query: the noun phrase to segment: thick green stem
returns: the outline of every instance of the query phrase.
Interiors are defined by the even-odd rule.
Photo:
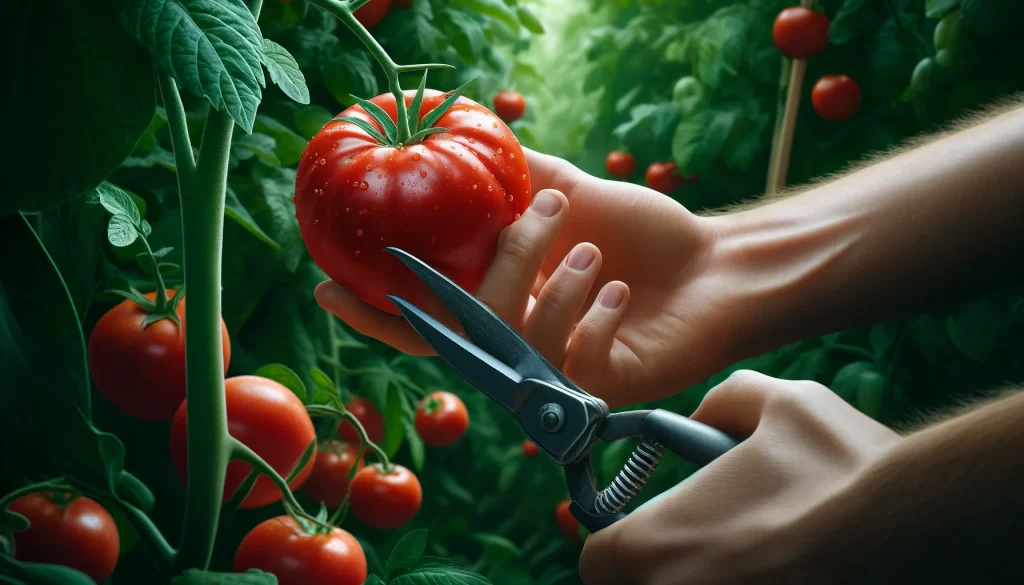
[[[226,407],[224,393],[224,369],[221,330],[221,281],[222,237],[229,152],[234,123],[229,114],[209,109],[194,180],[181,191],[185,280],[188,288],[186,343],[188,467],[188,497],[178,567],[204,569],[208,566],[216,537],[229,450]]]
[[[178,181],[179,192],[183,192],[183,185],[190,184],[195,170],[195,159],[189,136],[184,108],[178,91],[174,79],[157,66],[159,73],[158,77],[162,98],[167,116]]]
[[[64,478],[54,478],[49,480],[28,485],[13,491],[0,498],[0,510],[4,510],[15,500],[27,494],[43,491],[71,491],[71,487],[67,485]]]

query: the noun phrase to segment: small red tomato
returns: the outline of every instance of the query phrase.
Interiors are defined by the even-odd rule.
[[[111,309],[100,318],[90,334],[88,346],[88,362],[90,374],[99,392],[118,409],[133,417],[153,421],[170,420],[186,395],[185,358],[185,301],[184,297],[175,308],[181,327],[169,319],[161,319],[143,328],[142,324],[149,314],[133,301],[126,299]],[[230,360],[230,339],[223,318],[221,324],[222,354],[226,374]],[[155,300],[155,291],[145,295],[148,299]]]
[[[457,443],[465,433],[469,425],[469,414],[462,400],[453,393],[440,391],[431,393],[419,403],[415,416],[415,428],[425,444],[434,447],[446,447]]]
[[[846,75],[827,75],[820,78],[813,87],[811,96],[813,106],[821,118],[828,121],[844,121],[854,116],[860,109],[862,97],[859,86],[853,79]]]
[[[9,509],[27,518],[31,524],[30,529],[13,533],[15,558],[22,561],[56,564],[76,569],[89,576],[97,583],[104,583],[114,571],[120,552],[119,534],[114,520],[107,510],[94,500],[83,496],[78,496],[65,503],[50,493],[38,492],[22,496],[9,505]]]
[[[645,176],[646,182],[649,187],[664,194],[669,194],[672,192],[687,180],[679,171],[678,167],[674,162],[655,162],[648,166]]]
[[[371,0],[353,13],[353,15],[364,27],[369,28],[376,26],[385,18],[391,8],[392,0]]]
[[[366,432],[369,439],[372,443],[378,444],[384,439],[384,418],[371,401],[359,396],[354,396],[351,401],[345,405],[346,410],[352,413],[361,424]],[[350,422],[344,419],[339,423],[338,430],[339,435],[342,441],[359,446],[361,439],[355,426]]]
[[[284,385],[263,377],[247,375],[228,378],[225,382],[225,395],[229,434],[260,456],[283,476],[288,476],[315,437],[315,430],[302,402]],[[173,466],[181,479],[187,482],[187,406],[186,401],[181,403],[172,423],[170,437],[170,455]],[[281,500],[280,489],[268,478],[262,474],[240,506],[244,509],[258,508]],[[224,488],[224,500],[228,499],[237,489],[251,470],[251,465],[238,460],[228,463]],[[294,490],[299,489],[311,473],[316,458],[312,456],[289,485]]]
[[[526,108],[526,104],[525,99],[521,93],[510,91],[501,91],[496,94],[493,101],[494,105],[494,112],[504,121],[510,123],[522,117]]]
[[[366,579],[368,571],[365,553],[357,540],[348,532],[340,528],[335,528],[328,533],[314,528],[310,531],[305,530],[290,516],[284,515],[266,520],[255,527],[245,536],[234,555],[233,572],[240,573],[254,568],[275,575],[279,585],[307,585],[318,583],[337,585],[361,585]]]
[[[581,538],[579,532],[579,521],[574,517],[569,509],[570,504],[570,500],[563,500],[556,506],[555,515],[556,522],[561,532],[568,538],[576,542],[581,542]]]
[[[823,51],[828,44],[829,19],[825,15],[802,6],[796,6],[784,9],[778,15],[773,26],[773,36],[775,44],[782,53],[792,58],[799,59],[806,59],[816,55]]]
[[[632,155],[622,151],[611,151],[606,158],[606,169],[611,176],[622,179],[628,179],[634,174],[636,166],[636,160]]]
[[[348,474],[354,465],[358,470],[364,468],[364,463],[362,459],[357,460],[359,451],[358,445],[351,445],[335,440],[323,441],[318,447],[315,464],[311,473],[303,485],[302,489],[305,494],[316,502],[323,502],[328,508],[336,508],[341,505],[349,489],[349,483]]]
[[[539,448],[536,444],[531,441],[527,439],[523,441],[521,448],[524,455],[528,458],[533,458],[539,453]]]
[[[351,484],[350,503],[353,514],[363,522],[372,527],[383,530],[395,529],[409,522],[418,512],[422,502],[422,490],[420,482],[410,470],[400,465],[393,465],[391,472],[384,472],[379,463],[365,467],[357,473]]]

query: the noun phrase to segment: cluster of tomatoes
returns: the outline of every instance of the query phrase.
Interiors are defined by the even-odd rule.
[[[656,161],[649,164],[645,172],[645,181],[648,187],[665,194],[670,194],[682,185],[699,181],[699,174],[695,174],[689,177],[684,176],[677,165],[670,161]],[[626,180],[632,178],[636,170],[636,158],[631,154],[621,150],[616,150],[611,152],[606,156],[605,165],[607,172],[615,178]]]
[[[88,349],[89,368],[97,389],[114,406],[130,416],[151,421],[170,421],[170,462],[183,481],[187,481],[187,443],[185,367],[185,300],[181,300],[175,309],[176,321],[168,316],[145,324],[150,315],[132,300],[125,300],[103,315],[90,334]],[[337,426],[337,438],[320,442],[302,469],[292,475],[289,487],[334,510],[342,506],[347,496],[352,514],[374,529],[389,530],[405,525],[418,513],[422,500],[421,484],[412,471],[398,464],[366,464],[361,456],[361,430],[345,419]],[[118,531],[112,517],[98,502],[81,495],[34,492],[15,500],[9,508],[27,517],[30,529],[14,533],[16,556],[23,561],[55,563],[76,568],[102,584],[113,573],[119,553]],[[234,570],[241,571],[253,568],[276,574],[281,584],[307,582],[362,583],[366,576],[366,560],[358,541],[342,528],[311,530],[287,514],[260,523],[244,538],[235,556]],[[257,454],[283,477],[291,473],[317,436],[304,402],[283,384],[261,376],[245,375],[226,378],[224,388],[230,435]],[[469,414],[463,402],[453,393],[435,390],[420,401],[415,414],[415,428],[426,446],[447,447],[457,443],[468,430]],[[385,420],[371,402],[355,395],[345,406],[374,445],[384,440]],[[282,500],[282,493],[270,478],[261,475],[238,507],[247,509],[263,507]],[[233,460],[227,465],[223,497],[226,501],[236,492],[252,469],[248,463]],[[304,551],[301,557],[318,560],[298,567],[288,565],[284,549]],[[230,337],[221,320],[225,374],[230,358]],[[351,468],[357,470],[349,482]]]
[[[829,40],[829,19],[823,14],[802,6],[785,8],[778,15],[773,26],[773,39],[780,52],[793,59],[808,59],[819,54],[827,47]],[[859,85],[846,74],[825,75],[818,79],[812,89],[811,96],[812,105],[821,118],[828,121],[843,121],[852,118],[860,109],[862,97]]]

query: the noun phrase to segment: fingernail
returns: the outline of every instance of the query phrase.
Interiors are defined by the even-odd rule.
[[[546,191],[540,191],[531,204],[530,208],[535,212],[544,217],[552,217],[561,209],[562,203],[560,199],[551,193]]]
[[[601,293],[599,301],[601,305],[608,309],[614,309],[620,306],[624,298],[624,292],[622,286],[618,285],[608,285]]]
[[[571,251],[566,262],[569,268],[576,270],[584,270],[590,266],[595,257],[593,252],[588,246],[579,246]]]

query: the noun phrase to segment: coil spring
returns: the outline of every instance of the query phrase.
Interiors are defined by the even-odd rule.
[[[646,483],[655,471],[664,453],[663,447],[655,442],[643,441],[634,450],[624,467],[610,484],[598,494],[595,503],[595,509],[602,514],[612,514],[620,512]]]

